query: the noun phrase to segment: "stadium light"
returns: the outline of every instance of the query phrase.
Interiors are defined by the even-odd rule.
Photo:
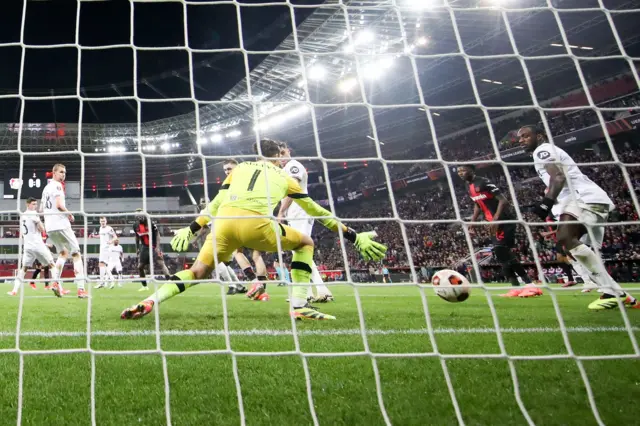
[[[355,77],[351,77],[341,81],[338,86],[339,90],[342,92],[348,92],[357,86],[358,82],[356,78]]]
[[[117,153],[126,152],[126,148],[122,146],[111,146],[108,148],[108,152],[111,153]]]
[[[434,0],[405,0],[406,6],[416,9],[421,10],[419,9],[424,9],[431,8],[434,4]]]
[[[314,80],[319,80],[323,79],[326,74],[327,71],[326,71],[325,67],[320,64],[316,64],[314,65],[308,69],[307,74],[309,79]]]
[[[226,135],[227,138],[232,138],[237,137],[242,135],[242,132],[239,130],[233,130],[229,132]]]
[[[222,141],[223,140],[223,136],[220,134],[213,134],[210,139],[212,143],[218,143]]]
[[[170,149],[170,145],[166,142],[162,144],[161,147],[163,151],[168,151]]]
[[[358,44],[363,44],[372,42],[375,38],[375,35],[371,30],[365,29],[358,33],[355,39],[355,43]]]
[[[297,86],[298,88],[302,88],[305,85],[306,81],[303,77],[302,79],[301,79],[297,82]]]
[[[421,46],[424,46],[428,44],[428,38],[424,36],[422,36],[417,40],[417,44]]]
[[[346,44],[343,49],[344,53],[353,53],[355,50],[355,48],[353,44]]]
[[[525,89],[521,86],[514,86],[514,88],[521,90]]]
[[[198,138],[196,142],[199,145],[206,145],[207,143],[208,142],[206,138],[202,137],[203,138]]]

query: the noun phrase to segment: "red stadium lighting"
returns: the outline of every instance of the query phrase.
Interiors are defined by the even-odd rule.
[[[138,189],[141,189],[141,183],[138,183],[137,186]]]
[[[92,185],[92,191],[95,192],[96,192],[96,185]]]
[[[168,183],[169,187],[172,187],[172,181],[169,181]]]
[[[347,164],[345,161],[343,164],[343,169],[347,169]]]
[[[204,180],[202,177],[200,180],[200,184],[203,185],[204,184]]]
[[[125,190],[126,190],[126,184],[122,184],[122,189]]]
[[[111,191],[111,186],[109,183],[107,186],[107,190],[110,191]]]
[[[365,160],[364,165],[364,167],[368,167],[368,164]]]
[[[153,182],[153,189],[156,189],[157,185],[156,187],[156,182]]]
[[[187,187],[188,185],[188,180],[185,180],[184,182],[184,186]]]
[[[48,180],[49,179],[53,177],[53,175],[51,171],[47,171],[45,176]]]

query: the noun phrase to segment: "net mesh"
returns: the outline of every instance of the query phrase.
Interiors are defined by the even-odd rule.
[[[87,160],[107,154],[88,151],[83,142],[83,112],[90,101],[81,85],[83,55],[93,50],[129,48],[137,52],[182,51],[188,56],[188,73],[182,77],[188,80],[190,96],[147,98],[138,93],[138,81],[133,82],[133,93],[101,98],[99,102],[130,101],[137,106],[136,149],[121,154],[124,161],[140,161],[142,198],[141,206],[148,219],[184,218],[184,214],[154,214],[148,203],[149,171],[158,159],[173,157],[173,162],[194,159],[206,171],[210,165],[228,157],[228,153],[196,144],[196,152],[154,154],[142,144],[146,131],[140,111],[144,103],[193,102],[196,139],[212,130],[211,108],[233,107],[245,114],[249,111],[255,131],[246,141],[250,143],[270,134],[278,124],[273,114],[298,107],[308,122],[300,136],[307,144],[298,159],[315,161],[319,166],[319,175],[328,183],[332,181],[332,168],[357,162],[380,166],[389,215],[366,218],[367,212],[342,212],[334,185],[326,184],[326,197],[331,213],[361,229],[392,223],[399,231],[401,243],[397,246],[406,253],[411,279],[394,287],[417,287],[424,319],[422,332],[427,335],[432,350],[376,351],[369,343],[371,336],[386,332],[368,327],[363,292],[379,284],[359,283],[350,267],[353,254],[340,234],[339,249],[344,266],[345,282],[354,292],[358,328],[342,331],[362,338],[362,350],[307,351],[299,338],[324,332],[318,329],[304,329],[292,319],[291,330],[274,331],[275,335],[293,336],[294,350],[270,351],[239,349],[232,345],[232,336],[253,331],[232,329],[228,304],[220,285],[223,328],[209,333],[224,337],[224,349],[167,350],[162,343],[165,336],[190,336],[189,330],[169,331],[161,327],[161,309],[155,309],[154,328],[141,331],[130,329],[124,333],[131,336],[154,336],[154,349],[97,350],[94,340],[111,332],[93,330],[95,300],[89,298],[84,332],[69,332],[68,336],[87,337],[80,347],[55,349],[24,349],[21,338],[40,334],[22,331],[24,292],[18,306],[14,346],[0,350],[1,354],[19,354],[17,424],[24,424],[25,364],[28,356],[90,354],[90,417],[93,425],[106,421],[97,415],[98,357],[160,355],[164,388],[164,415],[167,424],[172,424],[172,379],[168,364],[172,357],[225,355],[230,357],[240,424],[262,421],[248,419],[239,367],[241,357],[299,357],[303,368],[304,386],[311,423],[321,424],[316,394],[309,363],[316,358],[366,357],[371,363],[376,400],[383,424],[395,423],[392,413],[385,404],[385,388],[378,364],[386,359],[431,358],[438,361],[458,424],[468,423],[451,371],[451,361],[474,359],[506,361],[520,421],[535,424],[518,378],[517,361],[569,360],[576,363],[594,421],[604,424],[584,362],[640,358],[634,319],[622,308],[620,313],[632,350],[604,355],[582,355],[574,350],[568,327],[561,311],[560,288],[542,284],[552,303],[562,341],[562,352],[543,355],[509,353],[504,335],[510,331],[502,323],[494,299],[496,290],[509,290],[506,286],[473,285],[475,292],[485,295],[498,350],[494,353],[450,353],[439,348],[437,334],[448,332],[435,326],[428,294],[433,286],[420,283],[420,266],[411,254],[416,251],[413,236],[418,226],[457,225],[463,237],[457,239],[473,254],[477,248],[461,207],[464,203],[452,167],[462,164],[500,165],[518,216],[513,222],[522,225],[537,271],[543,270],[534,234],[536,227],[528,222],[516,200],[520,199],[512,172],[516,167],[533,166],[532,162],[516,162],[504,157],[499,134],[494,131],[492,112],[535,111],[548,135],[554,134],[551,114],[575,112],[576,106],[554,106],[537,96],[536,83],[529,69],[536,63],[561,58],[570,62],[588,103],[581,108],[594,112],[612,159],[582,165],[619,168],[634,211],[640,211],[629,168],[640,166],[623,160],[615,148],[604,114],[626,112],[629,107],[603,107],[591,94],[589,79],[584,70],[590,62],[613,60],[625,62],[620,72],[627,72],[638,90],[640,79],[634,62],[640,59],[630,55],[616,25],[617,17],[640,13],[640,8],[633,2],[609,4],[603,0],[585,2],[583,7],[564,8],[562,1],[403,1],[399,0],[306,2],[170,1],[182,7],[184,39],[189,40],[188,8],[229,6],[235,8],[239,46],[231,48],[193,48],[186,43],[171,47],[146,47],[137,45],[134,39],[135,9],[153,1],[130,1],[130,39],[128,43],[97,46],[82,45],[80,39],[82,8],[89,2],[78,1],[75,42],[55,45],[29,45],[23,39],[28,5],[23,5],[20,42],[1,44],[0,48],[19,47],[22,51],[18,97],[21,101],[19,124],[24,126],[25,104],[30,101],[74,99],[80,101],[76,149],[51,152],[23,148],[23,132],[18,132],[17,149],[4,152],[20,156],[20,178],[24,178],[24,157],[36,156],[46,162],[52,155],[73,154],[81,158],[81,195],[86,192]],[[78,49],[76,93],[35,97],[21,90],[28,50],[65,47]],[[452,215],[425,219],[412,217],[401,210],[403,203],[394,184],[394,170],[418,166],[430,171],[442,166],[444,196],[434,201],[451,209]],[[243,96],[227,96],[215,101],[199,99],[195,55],[202,54],[240,53],[245,74]],[[251,50],[244,39],[243,14],[245,10],[273,7],[287,7],[292,35],[275,50]],[[477,119],[473,124],[486,126],[490,148],[480,160],[447,151],[447,131],[439,129],[438,117],[447,112],[469,115],[472,109]],[[517,89],[529,94],[530,102],[492,105],[482,99],[488,93],[479,85],[504,83],[478,77],[486,61],[514,60],[523,74]],[[434,156],[393,158],[393,126],[380,126],[380,113],[412,114],[418,109],[426,125],[419,130]],[[432,88],[425,85],[423,68],[432,60],[459,60],[472,96],[464,100],[434,102]],[[565,26],[569,15],[592,13],[605,20],[615,45],[615,52],[604,50],[595,55],[580,55]],[[516,32],[524,14],[551,14],[558,32],[559,53],[530,55],[521,48]],[[477,54],[462,32],[477,15],[491,13],[505,33],[509,53]],[[337,109],[345,112],[339,120],[366,123],[371,147],[356,156],[327,148],[332,139],[330,115]],[[371,75],[384,69],[387,59],[403,61],[402,71],[397,71],[416,91],[409,101],[372,88]],[[419,47],[428,42],[415,35],[432,12],[450,27],[451,51],[422,51]],[[265,101],[264,81],[281,84],[274,72],[257,77],[251,55],[270,55],[284,68],[298,66],[286,79],[279,95]],[[340,22],[344,30],[339,43],[322,50],[332,34],[319,26],[316,31],[300,34],[301,22],[295,16],[306,9],[328,14],[319,21]],[[340,97],[321,99],[314,83],[326,72],[339,82]],[[395,29],[384,46],[369,40],[364,15],[374,29]],[[116,217],[124,213],[88,212],[82,195],[77,213],[87,219],[99,216]],[[237,121],[226,115],[223,124],[212,131],[230,135]],[[475,256],[469,258],[477,278],[483,275]],[[204,193],[207,198],[211,174],[202,174]],[[633,219],[607,224],[612,227],[637,225]],[[339,65],[342,71],[320,69],[320,63]],[[228,152],[239,158],[253,158],[246,152]],[[84,232],[86,258],[88,225],[85,219]],[[138,62],[133,54],[134,78]],[[440,35],[430,34],[434,42]],[[391,121],[401,119],[391,114]]]

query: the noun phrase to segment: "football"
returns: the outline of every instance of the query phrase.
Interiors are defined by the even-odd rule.
[[[470,294],[471,289],[469,286],[469,281],[461,274],[453,270],[444,269],[436,272],[432,278],[432,282],[436,295],[448,302],[456,303],[467,300]]]

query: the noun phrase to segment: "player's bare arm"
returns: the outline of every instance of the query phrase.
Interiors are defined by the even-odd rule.
[[[498,200],[498,206],[495,214],[493,220],[495,222],[499,221],[502,214],[505,209],[509,206],[509,202],[504,195],[500,194],[496,194],[495,198]],[[498,229],[498,224],[493,222],[490,228],[492,233],[495,233]]]
[[[561,168],[556,164],[546,164],[545,169],[549,175],[550,179],[549,185],[546,197],[555,202],[558,196],[564,187],[566,183],[566,178]]]

